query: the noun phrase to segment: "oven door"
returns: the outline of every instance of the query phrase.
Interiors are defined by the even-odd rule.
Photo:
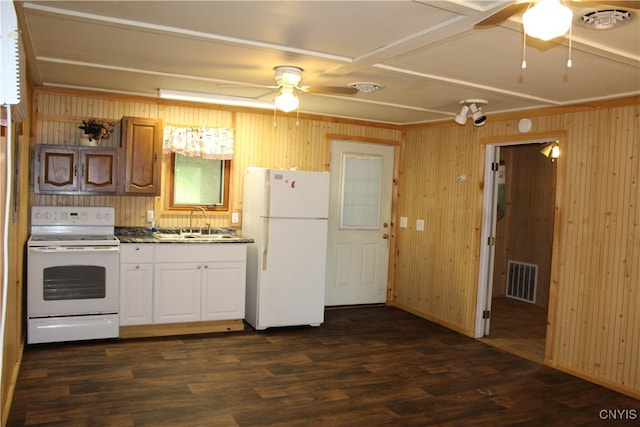
[[[29,318],[38,318],[60,316],[69,316],[117,313],[119,304],[119,246],[105,246],[88,248],[78,247],[59,248],[39,247],[30,247],[28,252],[27,287],[27,313]]]

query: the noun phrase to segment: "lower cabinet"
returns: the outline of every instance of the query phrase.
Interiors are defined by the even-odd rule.
[[[154,244],[120,244],[120,253],[120,325],[124,326],[149,324],[153,323],[153,260]]]
[[[194,322],[200,320],[200,300],[202,276],[202,264],[190,262],[172,263],[163,262],[155,265],[155,275],[153,309],[153,317],[154,323]]]
[[[170,244],[121,244],[121,325],[161,324],[240,319],[244,319],[246,263],[246,244],[218,244],[172,243]],[[143,254],[147,254],[147,247],[151,251],[153,262],[146,262]]]

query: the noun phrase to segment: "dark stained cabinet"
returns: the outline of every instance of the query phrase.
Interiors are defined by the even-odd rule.
[[[34,192],[42,194],[52,193],[73,194],[115,194],[117,190],[117,157],[118,150],[114,148],[75,147],[55,145],[37,145],[35,152],[35,179]]]
[[[79,153],[80,155],[81,175],[79,181],[79,192],[88,192],[115,193],[117,190],[117,184],[116,180],[117,174],[117,149],[112,149],[107,148],[103,149],[81,149]]]
[[[131,117],[122,117],[121,142],[124,152],[124,173],[123,194],[134,195],[160,195],[161,178],[162,132],[161,120]]]

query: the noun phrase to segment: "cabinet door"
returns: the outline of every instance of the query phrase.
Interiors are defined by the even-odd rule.
[[[53,145],[38,145],[36,148],[36,159],[37,163],[34,193],[59,192],[74,192],[78,190],[77,177],[78,151],[76,148],[67,148]]]
[[[120,325],[124,326],[129,325],[140,325],[153,323],[153,264],[149,263],[137,264],[131,264],[128,263],[120,265]]]
[[[203,270],[202,295],[201,306],[201,320],[224,320],[243,319],[245,314],[245,288],[246,264],[243,262],[205,262]]]
[[[200,320],[200,297],[202,264],[196,263],[156,263],[154,281],[154,292],[153,319],[154,323],[164,323],[191,322]]]
[[[162,141],[162,126],[160,120],[129,117],[122,117],[122,133],[121,140],[124,145],[125,155],[125,165],[124,194],[160,195],[160,180]]]
[[[115,193],[117,189],[116,178],[116,159],[117,161],[116,149],[93,149],[80,149],[80,163],[82,166],[82,173],[79,182],[79,191],[87,193]]]

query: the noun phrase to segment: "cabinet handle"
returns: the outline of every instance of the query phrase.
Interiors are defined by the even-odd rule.
[[[135,249],[137,251],[141,250],[139,249],[141,248],[137,246]]]
[[[197,269],[201,269],[201,267],[203,266],[199,265],[198,264]]]
[[[138,266],[137,264],[135,267],[136,270],[140,268],[139,264]]]
[[[207,269],[208,267],[208,265],[204,265],[204,268]]]

